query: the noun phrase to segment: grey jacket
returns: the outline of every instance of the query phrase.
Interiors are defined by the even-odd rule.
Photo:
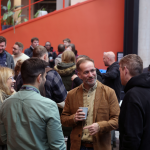
[[[5,50],[7,57],[7,67],[12,68],[10,69],[14,69],[14,61],[12,55],[10,54],[6,51]]]

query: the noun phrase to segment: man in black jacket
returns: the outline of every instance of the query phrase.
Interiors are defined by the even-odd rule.
[[[31,40],[31,44],[29,48],[25,49],[24,53],[28,56],[31,57],[33,56],[33,51],[39,44],[39,39],[37,37],[33,37]]]
[[[115,55],[114,53],[110,51],[111,52],[104,52],[103,59],[103,63],[104,61],[105,66],[108,66],[106,73],[104,73],[102,74],[103,84],[104,84],[112,88],[112,90],[113,88],[117,96],[118,100],[119,103],[120,99],[120,95],[122,86],[121,83],[120,79],[119,64],[118,62],[115,62]]]
[[[140,57],[135,54],[130,54],[125,56],[120,60],[120,71],[121,81],[122,85],[125,85],[125,96],[122,103],[121,108],[119,119],[120,143],[120,150],[150,150],[150,141],[149,143],[150,135],[150,73],[142,73],[143,69],[143,62]]]
[[[9,68],[14,69],[14,61],[12,55],[11,57],[11,53],[10,55],[5,49],[6,47],[6,38],[2,36],[0,36],[0,66],[8,67]]]

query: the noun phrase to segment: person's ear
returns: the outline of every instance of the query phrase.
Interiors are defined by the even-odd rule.
[[[37,82],[40,83],[41,83],[42,77],[42,75],[40,73],[37,78]]]

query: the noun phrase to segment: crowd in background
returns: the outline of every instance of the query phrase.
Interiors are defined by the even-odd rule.
[[[150,67],[143,69],[143,62],[140,57],[134,54],[125,56],[118,62],[115,61],[115,55],[112,51],[104,52],[103,57],[104,65],[108,67],[106,73],[101,73],[94,65],[94,61],[89,56],[83,55],[78,55],[75,45],[71,43],[71,40],[67,38],[63,40],[63,44],[58,44],[58,54],[47,40],[44,46],[40,45],[37,37],[32,38],[30,47],[23,52],[24,46],[20,41],[13,44],[12,51],[12,55],[5,50],[7,42],[5,38],[0,35],[0,123],[0,150],[41,149],[58,149],[62,150],[66,149],[64,137],[68,137],[67,144],[67,149],[76,150],[99,150],[104,149],[109,150],[116,147],[115,130],[118,129],[118,116],[119,118],[120,144],[120,150],[126,149],[133,150],[148,150],[150,146],[147,141],[150,136],[148,126],[150,123],[147,119],[150,115],[148,111],[148,106],[150,105],[149,96],[150,91],[149,76]],[[88,107],[87,118],[84,120],[85,114],[80,107]],[[120,95],[123,88],[126,92],[124,99]],[[120,110],[119,105],[121,99],[123,103]]]

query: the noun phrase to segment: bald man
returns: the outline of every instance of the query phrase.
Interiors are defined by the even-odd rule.
[[[122,88],[120,77],[119,64],[118,62],[115,62],[115,54],[111,51],[109,52],[104,52],[103,57],[103,61],[106,67],[107,65],[108,67],[106,73],[104,73],[102,74],[103,84],[104,84],[112,88],[112,90],[113,88],[117,96],[118,100],[119,103],[120,99],[121,88]],[[111,131],[111,143],[113,147],[117,147],[116,146],[115,131],[113,131],[115,130]]]

